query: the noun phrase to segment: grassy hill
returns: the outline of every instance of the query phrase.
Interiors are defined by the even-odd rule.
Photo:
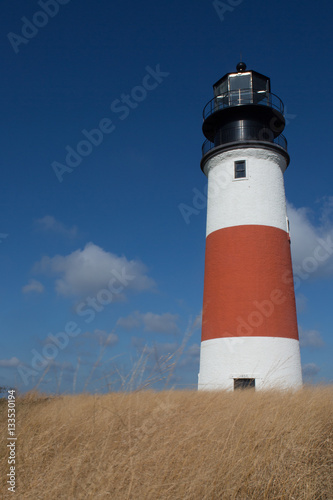
[[[39,499],[131,499],[135,500],[238,499],[333,499],[332,469],[333,461],[333,387],[319,388],[307,388],[295,393],[238,391],[234,393],[181,391],[114,393],[103,395],[87,395],[49,397],[32,393],[17,399],[17,490],[15,494],[7,492],[6,479],[8,465],[5,459],[1,463],[2,498]],[[1,408],[1,457],[7,457],[7,408],[4,399]]]

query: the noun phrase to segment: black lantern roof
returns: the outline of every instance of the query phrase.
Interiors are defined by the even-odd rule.
[[[253,70],[246,70],[246,63],[241,62],[236,65],[237,72],[229,73],[226,74],[213,85],[214,93],[215,97],[231,92],[240,91],[253,91],[257,94],[261,93],[265,94],[266,92],[270,93],[270,78]]]

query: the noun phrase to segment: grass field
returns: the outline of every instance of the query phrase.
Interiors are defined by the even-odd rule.
[[[234,393],[181,391],[114,393],[103,395],[88,395],[47,397],[33,392],[17,399],[17,484],[16,493],[7,492],[6,477],[8,470],[7,460],[1,461],[1,475],[3,498],[36,499],[131,499],[135,500],[234,499],[333,499],[332,469],[333,461],[333,387],[307,388],[295,393],[238,391]],[[7,413],[6,400],[1,401],[1,456],[7,457]]]

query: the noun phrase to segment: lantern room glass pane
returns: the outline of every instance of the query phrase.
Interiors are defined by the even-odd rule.
[[[261,75],[255,74],[253,74],[253,89],[257,91],[261,90],[265,91],[269,90],[268,87],[268,79],[265,77]]]
[[[220,96],[228,92],[228,81],[226,77],[218,86],[214,87],[214,95],[216,96]]]
[[[246,74],[238,75],[238,74],[234,76],[232,75],[229,76],[229,87],[230,91],[242,89],[250,89],[251,87],[251,74]]]
[[[269,79],[261,75],[259,75],[253,74],[253,81],[254,99],[254,103],[258,103],[268,98],[268,96],[267,92],[269,92]]]
[[[238,75],[238,74],[234,76],[232,75],[229,76],[229,105],[248,104],[252,102],[252,92],[251,87],[252,85],[251,74],[244,74]]]

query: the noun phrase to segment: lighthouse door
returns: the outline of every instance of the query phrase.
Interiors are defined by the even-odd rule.
[[[239,379],[234,379],[234,390],[239,389],[244,389],[255,388],[255,379],[251,378],[237,378]]]

